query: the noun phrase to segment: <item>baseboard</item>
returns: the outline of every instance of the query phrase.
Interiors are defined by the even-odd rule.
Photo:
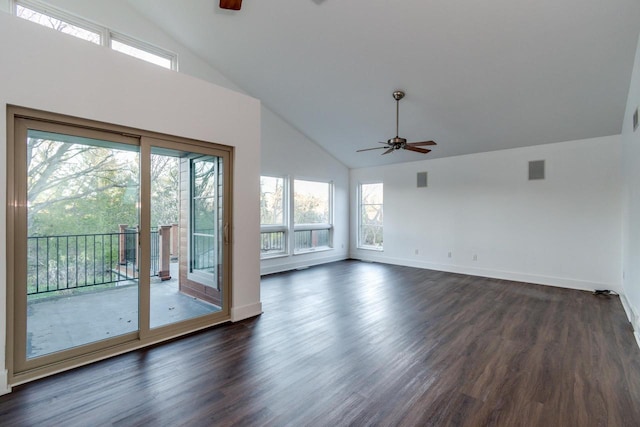
[[[309,258],[305,256],[309,254],[296,255],[287,258],[289,261],[273,265],[269,265],[261,266],[261,275],[273,274],[307,267],[345,260],[349,258],[346,253],[340,253],[342,254],[322,257]],[[268,260],[264,260],[262,264],[267,264]]]
[[[637,311],[629,301],[624,293],[620,293],[620,299],[627,317],[633,328],[636,342],[640,348],[640,317]]]
[[[231,321],[235,322],[257,316],[262,314],[262,305],[260,301],[256,303],[237,307],[231,307]]]
[[[2,395],[7,394],[11,392],[11,388],[8,383],[8,374],[7,370],[4,370],[0,371],[0,395]]]
[[[450,264],[440,264],[408,259],[387,257],[376,254],[363,256],[359,253],[350,255],[352,259],[358,259],[364,261],[369,261],[427,269],[462,274],[506,280],[537,284],[580,290],[592,291],[596,289],[616,289],[617,285],[611,284],[555,277],[513,272]]]

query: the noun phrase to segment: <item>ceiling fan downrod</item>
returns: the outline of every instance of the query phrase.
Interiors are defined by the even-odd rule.
[[[393,97],[396,101],[396,139],[400,138],[399,137],[399,101],[404,98],[405,94],[403,91],[399,90],[393,92]]]
[[[399,137],[399,101],[404,98],[405,92],[399,90],[393,91],[393,97],[396,101],[396,136],[388,140],[387,143],[393,147],[393,149],[399,149],[403,148],[406,143],[406,139]]]

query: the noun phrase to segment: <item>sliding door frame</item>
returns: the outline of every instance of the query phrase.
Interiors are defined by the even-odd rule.
[[[221,323],[230,321],[230,311],[232,284],[232,236],[228,234],[232,227],[233,162],[234,152],[233,147],[105,123],[15,106],[7,106],[7,320],[6,358],[10,385],[18,385],[35,379],[167,340]],[[148,274],[139,274],[138,291],[138,305],[139,309],[138,330],[108,340],[96,342],[28,360],[26,356],[26,239],[27,225],[26,178],[26,149],[17,146],[26,142],[27,124],[34,124],[40,129],[63,134],[73,130],[73,134],[91,138],[138,146],[140,163],[139,214],[140,230],[150,230],[150,162],[152,146],[199,153],[223,158],[224,190],[224,240],[220,249],[223,253],[223,303],[220,311],[184,321],[150,329],[150,278]],[[139,245],[141,254],[150,254],[150,233],[139,233]],[[150,272],[150,256],[140,256],[139,271]]]

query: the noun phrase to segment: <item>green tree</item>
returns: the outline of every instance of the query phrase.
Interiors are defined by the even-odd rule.
[[[260,193],[260,214],[261,224],[267,225],[282,224],[284,223],[284,181],[282,178],[268,177],[261,177]]]
[[[28,171],[27,186],[28,224],[30,235],[73,234],[115,232],[119,223],[137,223],[138,177],[136,153],[116,150],[100,147],[43,139],[29,138],[27,149],[27,167]]]
[[[175,157],[154,154],[151,158],[151,226],[156,227],[162,225],[170,225],[178,222],[179,190],[179,159]]]

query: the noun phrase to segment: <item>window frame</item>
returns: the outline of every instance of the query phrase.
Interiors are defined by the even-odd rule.
[[[39,0],[10,0],[11,13],[15,16],[19,17],[17,13],[18,6],[26,8],[47,16],[96,34],[100,36],[100,45],[123,54],[145,61],[166,69],[165,67],[142,58],[125,53],[112,48],[112,41],[116,41],[131,47],[170,61],[170,69],[174,71],[178,71],[178,61],[177,54],[144,41],[113,31],[109,28],[56,8]],[[68,35],[93,43],[94,42],[69,34]]]
[[[358,194],[357,204],[358,202],[357,211],[357,248],[363,250],[379,251],[380,252],[384,251],[384,242],[379,246],[367,245],[362,242],[362,230],[363,224],[362,220],[363,216],[363,206],[378,205],[381,207],[382,212],[384,212],[384,197],[382,203],[376,204],[367,204],[363,203],[363,186],[368,185],[373,185],[378,184],[382,186],[382,191],[384,195],[384,181],[373,181],[371,182],[362,182],[358,183],[357,196]],[[384,219],[380,227],[382,230],[382,234],[384,237]]]

